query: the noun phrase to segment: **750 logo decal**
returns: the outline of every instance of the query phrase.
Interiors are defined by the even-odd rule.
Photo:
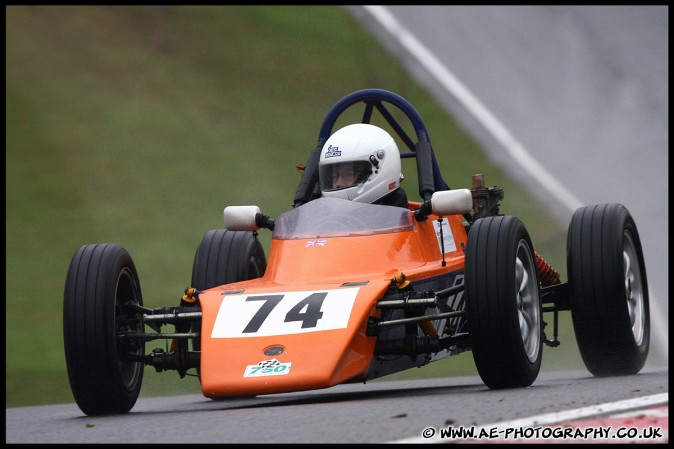
[[[263,376],[284,375],[289,374],[292,363],[282,363],[274,359],[261,361],[254,365],[247,365],[243,377],[258,377]]]
[[[359,288],[344,288],[346,289],[281,293],[229,295],[224,296],[213,327],[211,338],[239,338],[293,334],[346,328]]]

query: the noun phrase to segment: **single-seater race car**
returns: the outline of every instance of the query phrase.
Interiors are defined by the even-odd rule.
[[[543,345],[558,346],[558,313],[570,310],[577,342],[586,368],[595,376],[635,374],[643,368],[649,349],[649,299],[645,267],[637,227],[627,208],[617,203],[583,206],[570,219],[567,246],[567,283],[535,250],[526,227],[518,218],[499,213],[503,189],[485,186],[482,175],[473,175],[471,188],[450,188],[442,177],[425,124],[413,106],[398,94],[378,89],[364,89],[345,96],[330,109],[321,126],[318,141],[303,169],[292,209],[272,219],[255,206],[234,205],[224,208],[224,228],[206,232],[196,250],[191,281],[178,305],[159,308],[145,308],[137,269],[128,251],[119,244],[90,244],[79,247],[71,260],[64,289],[64,343],[69,380],[76,403],[86,415],[127,413],[137,401],[146,364],[159,371],[176,370],[182,379],[190,369],[196,370],[204,396],[213,399],[327,388],[338,384],[367,381],[471,350],[480,377],[489,388],[529,387],[536,379],[541,365]],[[337,120],[351,105],[365,105],[361,123],[369,123],[377,111],[409,151],[400,156],[415,158],[420,201],[407,201],[407,207],[365,203],[321,196],[317,162]],[[258,238],[258,232],[272,232],[268,258]],[[416,136],[409,136],[393,114],[408,118]],[[161,339],[172,342],[146,353],[146,342]],[[544,312],[551,315],[552,327],[544,319]]]

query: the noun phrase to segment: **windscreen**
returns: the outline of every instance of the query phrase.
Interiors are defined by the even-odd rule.
[[[412,212],[406,208],[382,205],[375,205],[334,198],[319,198],[280,215],[276,220],[272,238],[277,239],[293,239],[327,237],[367,235],[407,231],[414,229],[414,222],[412,218]]]

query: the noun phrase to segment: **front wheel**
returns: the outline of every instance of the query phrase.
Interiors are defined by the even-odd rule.
[[[572,298],[572,320],[581,356],[588,370],[595,376],[625,375],[638,373],[644,365],[648,354],[650,333],[649,300],[646,272],[639,235],[633,218],[622,204],[613,203],[580,207],[575,211],[568,230],[567,251],[568,274]]]
[[[130,304],[143,305],[140,284],[135,266],[129,253],[118,244],[93,244],[80,247],[73,256],[68,270],[64,292],[63,326],[66,362],[70,384],[76,403],[86,415],[96,415],[126,413],[134,406],[140,392],[144,367],[144,363],[130,360],[144,356],[144,343],[133,340],[122,340],[118,334],[144,331],[142,315],[132,308]]]
[[[537,377],[541,367],[543,334],[542,323],[542,309],[537,271],[533,256],[534,252],[529,234],[519,219],[511,216],[494,216],[476,220],[469,232],[465,261],[467,314],[473,357],[480,376],[488,388],[502,388],[525,387],[531,385]]]

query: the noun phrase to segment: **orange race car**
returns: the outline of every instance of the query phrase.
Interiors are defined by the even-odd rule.
[[[343,383],[363,382],[471,350],[481,378],[490,389],[531,386],[540,371],[543,345],[557,346],[558,312],[570,310],[581,356],[592,375],[635,374],[643,367],[648,353],[650,328],[647,280],[640,241],[635,222],[625,207],[614,203],[581,207],[573,214],[568,231],[568,282],[561,282],[559,274],[536,253],[524,224],[517,217],[500,214],[501,188],[485,186],[482,175],[473,175],[472,189],[450,189],[442,178],[424,122],[411,104],[395,93],[369,88],[345,96],[326,114],[316,146],[303,169],[292,209],[272,220],[255,206],[229,206],[224,209],[225,228],[207,232],[197,249],[191,284],[177,307],[144,308],[138,274],[130,254],[118,244],[92,244],[79,247],[70,264],[64,291],[64,341],[69,380],[77,404],[86,415],[129,412],[138,398],[145,364],[159,371],[176,370],[182,378],[190,368],[198,373],[204,395],[213,399],[325,388]],[[415,157],[420,201],[408,201],[400,186],[400,158]],[[356,104],[365,104],[361,122],[332,133],[335,124],[344,111]],[[388,132],[369,123],[375,111],[410,151],[402,154]],[[268,259],[257,237],[262,228],[273,232]],[[171,339],[171,348],[145,351],[146,341]],[[412,140],[393,112],[408,118],[417,138]],[[543,317],[543,313],[552,313],[552,338]],[[163,325],[174,325],[175,332],[162,332]]]

